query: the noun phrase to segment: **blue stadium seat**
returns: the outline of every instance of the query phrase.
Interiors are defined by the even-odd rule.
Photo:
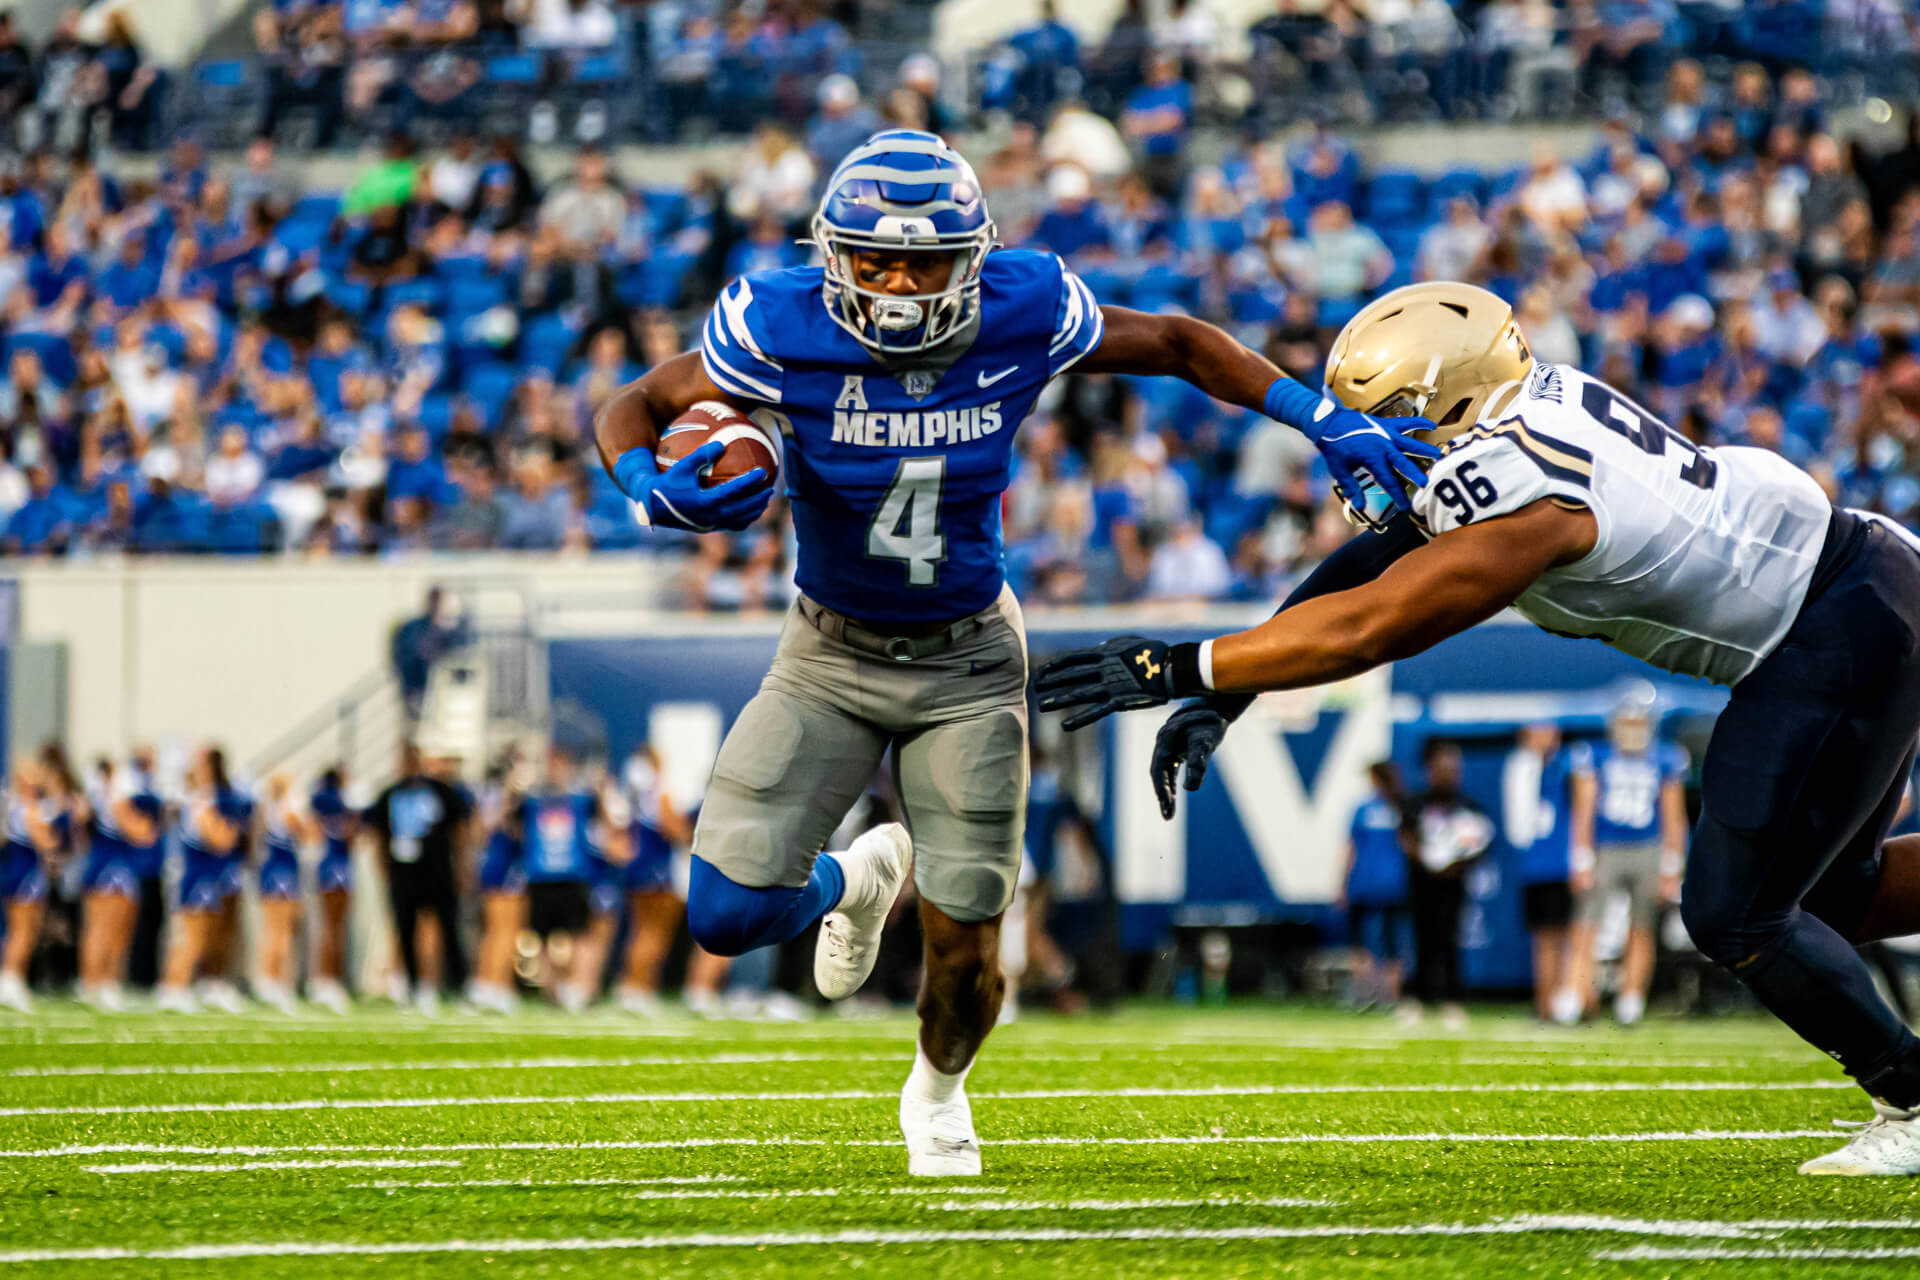
[[[302,217],[289,217],[277,225],[272,236],[291,256],[298,258],[309,253],[316,253],[322,248],[330,228],[331,222]]]
[[[506,282],[496,276],[476,279],[454,279],[447,289],[445,308],[449,322],[454,325],[504,302],[508,296]]]
[[[454,407],[452,394],[443,392],[432,392],[422,398],[417,420],[436,443],[444,438],[450,426]]]
[[[498,85],[531,86],[539,83],[543,72],[542,60],[539,55],[530,53],[499,54],[488,59],[486,66],[486,79],[491,83]]]
[[[440,259],[434,265],[433,270],[437,276],[452,285],[469,281],[498,279],[497,274],[484,257],[477,254],[459,254]]]
[[[1430,192],[1433,208],[1437,214],[1443,212],[1447,202],[1463,194],[1480,203],[1484,203],[1485,183],[1481,174],[1476,170],[1461,168],[1446,172],[1432,183]]]
[[[496,361],[478,365],[466,371],[465,394],[470,405],[490,429],[497,425],[505,408],[513,396],[521,380],[521,373],[510,365]]]
[[[623,79],[627,73],[626,61],[623,55],[617,53],[597,53],[580,58],[569,67],[566,78],[569,84],[587,86],[605,86]]]
[[[564,366],[580,333],[578,326],[560,314],[543,314],[528,321],[522,331],[520,345],[520,358],[523,366],[542,369],[554,376]]]
[[[193,83],[198,87],[215,90],[244,88],[248,82],[248,64],[242,60],[219,60],[198,64],[193,71]]]
[[[1422,218],[1426,211],[1425,181],[1419,174],[1406,170],[1386,170],[1375,175],[1366,188],[1366,220],[1376,226],[1396,227],[1410,224]]]

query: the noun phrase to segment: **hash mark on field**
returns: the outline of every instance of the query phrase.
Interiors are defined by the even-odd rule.
[[[321,1159],[317,1160],[290,1160],[203,1164],[149,1163],[84,1166],[86,1172],[108,1175],[171,1173],[176,1174],[222,1173],[301,1169],[308,1170],[362,1168],[458,1168],[462,1162],[457,1160],[425,1159]]]
[[[461,1097],[379,1098],[53,1106],[0,1108],[0,1117],[300,1112],[305,1111],[431,1109],[503,1106],[654,1104],[729,1102],[775,1102],[866,1101],[896,1098],[897,1090],[827,1090],[817,1091],[622,1092],[562,1095],[494,1095]],[[1851,1080],[1824,1078],[1798,1081],[1633,1081],[1346,1084],[1085,1088],[986,1091],[971,1095],[977,1100],[1026,1100],[1269,1097],[1387,1094],[1518,1093],[1561,1094],[1728,1092],[1773,1092],[1853,1089]]]
[[[931,1231],[859,1229],[731,1234],[707,1233],[603,1238],[400,1241],[380,1243],[337,1241],[295,1241],[190,1245],[148,1249],[114,1248],[22,1250],[0,1254],[0,1264],[70,1261],[139,1260],[205,1260],[293,1256],[358,1256],[493,1253],[591,1252],[675,1249],[961,1243],[1014,1243],[1264,1241],[1382,1237],[1442,1237],[1585,1233],[1722,1238],[1744,1234],[1747,1224],[1721,1221],[1654,1221],[1573,1215],[1520,1217],[1475,1223],[1260,1225],[1201,1228],[1176,1227],[983,1229]],[[1889,1250],[1752,1251],[1755,1257],[1920,1257],[1920,1248]],[[1740,1257],[1744,1251],[1723,1250],[1674,1251],[1677,1256]],[[1920,1223],[1835,1225],[1835,1229],[1911,1229]]]

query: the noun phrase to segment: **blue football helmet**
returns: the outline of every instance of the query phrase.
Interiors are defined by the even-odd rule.
[[[952,148],[932,133],[898,129],[879,132],[849,153],[832,174],[812,224],[813,238],[824,260],[826,305],[833,320],[878,356],[907,355],[933,348],[962,330],[978,315],[981,266],[995,242],[996,230],[972,167]],[[953,267],[946,288],[922,295],[894,295],[861,287],[855,277],[853,256],[875,250],[952,252]]]

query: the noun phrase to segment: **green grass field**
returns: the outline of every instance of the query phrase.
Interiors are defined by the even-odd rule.
[[[910,1019],[777,1026],[528,1014],[512,1022],[368,1012],[340,1021],[217,1016],[96,1018],[54,1002],[38,1018],[0,1021],[0,1271],[27,1276],[449,1277],[473,1274],[779,1276],[857,1271],[862,1276],[1445,1276],[1884,1275],[1920,1273],[1920,1182],[1800,1178],[1796,1163],[1845,1139],[1831,1122],[1868,1113],[1833,1065],[1767,1021],[1653,1022],[1638,1030],[1541,1031],[1515,1014],[1482,1014],[1461,1037],[1320,1012],[1252,1007],[1211,1014],[1143,1009],[1115,1017],[1029,1018],[997,1032],[969,1081],[987,1167],[978,1183],[909,1183],[893,1120],[913,1036]]]

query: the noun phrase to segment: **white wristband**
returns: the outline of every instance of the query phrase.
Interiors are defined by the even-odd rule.
[[[1570,869],[1575,873],[1589,872],[1594,869],[1596,861],[1593,849],[1587,846],[1575,846],[1570,851]]]
[[[1659,865],[1659,873],[1664,876],[1676,876],[1682,874],[1685,868],[1685,855],[1682,850],[1663,850]]]
[[[1204,688],[1210,691],[1214,690],[1213,659],[1213,648],[1215,641],[1210,638],[1199,645],[1197,662],[1199,678]]]

